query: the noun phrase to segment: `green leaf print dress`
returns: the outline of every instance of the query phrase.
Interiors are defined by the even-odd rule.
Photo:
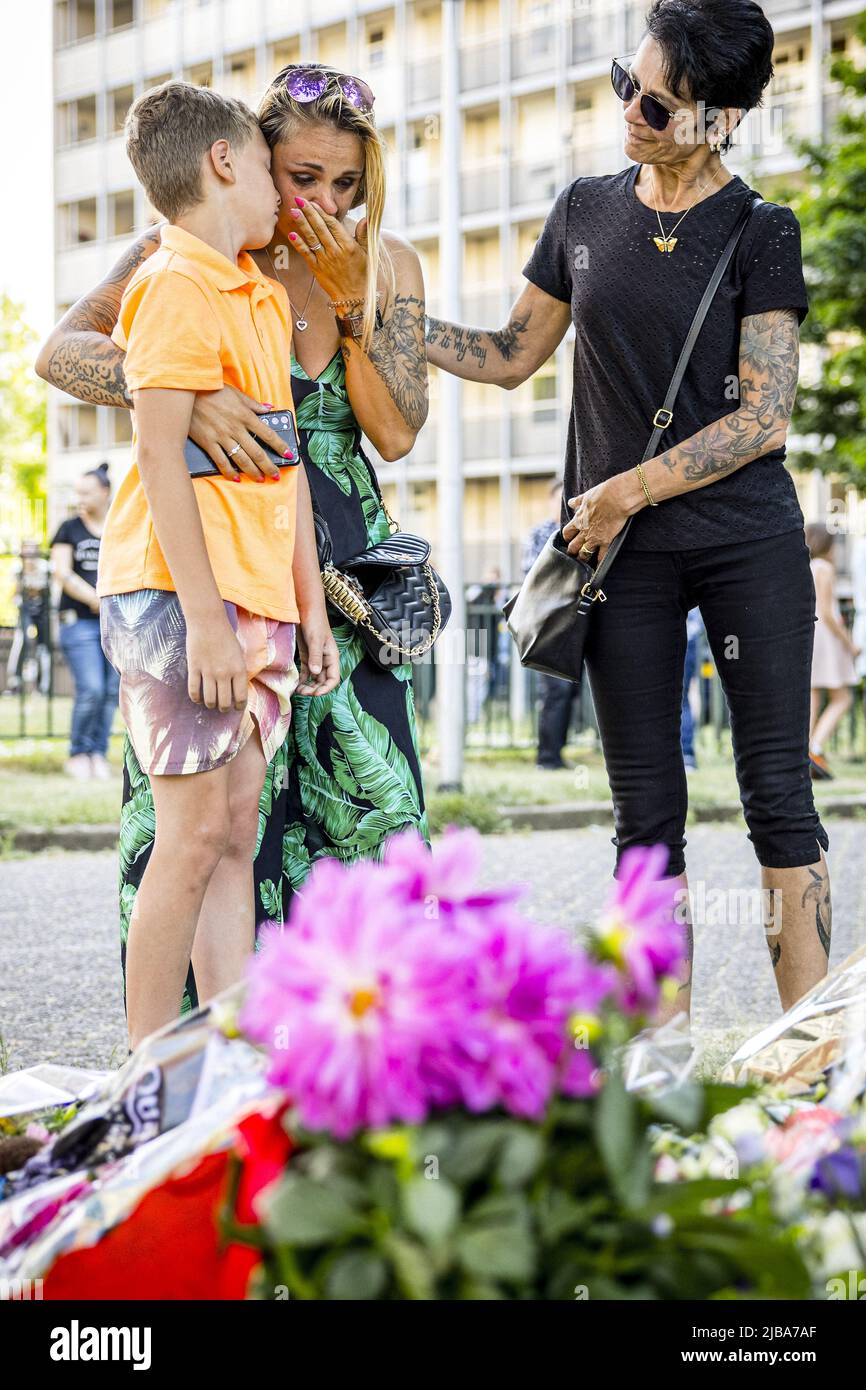
[[[372,662],[349,623],[333,627],[340,658],[340,683],[327,697],[292,697],[292,727],[268,768],[260,804],[257,854],[254,866],[257,923],[287,919],[293,891],[302,885],[314,861],[329,856],[348,862],[360,858],[380,859],[388,836],[411,827],[430,845],[420,766],[410,663],[383,671]],[[361,434],[348,399],[342,355],[339,349],[320,376],[312,380],[292,358],[293,390],[303,458],[317,506],[327,519],[333,540],[335,564],[388,535],[389,528],[361,448]],[[135,895],[148,860],[154,837],[154,810],[149,781],[139,766],[127,737],[120,833],[121,956],[125,966],[126,941]],[[182,1010],[196,1006],[195,984],[190,970]]]

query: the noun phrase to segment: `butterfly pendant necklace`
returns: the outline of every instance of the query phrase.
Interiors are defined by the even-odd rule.
[[[667,254],[672,254],[679,240],[675,233],[688,213],[717,177],[723,167],[721,163],[712,178],[704,185],[699,188],[698,193],[692,203],[682,214],[669,234],[665,233],[658,207],[655,208],[661,236],[653,236],[652,240],[660,253]],[[657,201],[654,177],[654,171],[651,166],[651,178],[654,201]]]

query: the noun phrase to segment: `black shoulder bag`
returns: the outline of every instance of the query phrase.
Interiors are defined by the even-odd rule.
[[[310,468],[308,470],[318,555],[326,601],[336,622],[353,622],[371,658],[383,671],[424,656],[429,651],[449,620],[452,607],[448,589],[429,561],[430,543],[418,535],[401,532],[385,504],[375,471],[359,446],[359,450],[392,532],[389,536],[335,566],[333,562],[333,545],[328,524],[316,501]]]
[[[503,607],[509,631],[516,643],[521,664],[529,668],[576,682],[581,678],[589,616],[596,601],[607,601],[601,585],[626,537],[633,518],[629,518],[610,545],[601,564],[596,569],[578,556],[570,555],[560,529],[553,533],[540,553],[519,590]],[[753,194],[738,218],[697,309],[675,369],[662,407],[655,413],[653,430],[641,462],[654,458],[662,432],[673,420],[673,406],[692,352],[711,303],[755,205],[762,200]]]

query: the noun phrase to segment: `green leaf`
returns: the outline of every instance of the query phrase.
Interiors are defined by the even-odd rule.
[[[460,1260],[467,1272],[484,1281],[503,1280],[520,1283],[532,1278],[535,1270],[536,1252],[527,1203],[514,1195],[486,1197],[473,1208],[457,1237],[457,1248]]]
[[[528,1183],[540,1165],[544,1155],[544,1142],[538,1129],[522,1125],[513,1125],[506,1134],[496,1170],[500,1183],[506,1188],[519,1188]]]
[[[491,1168],[507,1133],[507,1122],[503,1120],[486,1121],[476,1120],[459,1133],[453,1146],[445,1161],[447,1168],[447,1175],[450,1180],[462,1186],[478,1178],[486,1169]]]
[[[359,1230],[362,1224],[358,1210],[333,1185],[318,1182],[309,1178],[288,1173],[281,1181],[276,1191],[265,1196],[262,1205],[262,1218],[266,1228],[276,1241],[299,1247],[314,1247],[342,1239]]]
[[[457,1224],[461,1205],[459,1191],[445,1179],[428,1179],[420,1176],[412,1179],[401,1188],[401,1192],[405,1221],[409,1229],[430,1245],[438,1244],[453,1231]]]
[[[391,1260],[398,1285],[406,1299],[432,1301],[435,1297],[435,1282],[431,1258],[421,1245],[397,1233],[392,1232],[386,1235],[382,1243],[383,1253]]]
[[[372,1251],[352,1250],[339,1255],[330,1266],[325,1283],[325,1296],[331,1300],[373,1300],[379,1297],[387,1284],[388,1274],[386,1262]]]

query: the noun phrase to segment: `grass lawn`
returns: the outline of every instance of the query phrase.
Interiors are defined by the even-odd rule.
[[[438,769],[432,756],[423,761],[432,826],[436,831],[449,822],[473,824],[486,832],[504,828],[499,807],[608,801],[609,791],[600,750],[575,742],[566,750],[567,770],[547,772],[535,768],[533,748],[470,750],[466,757],[463,792],[452,795],[436,792]],[[79,784],[63,775],[67,747],[64,740],[0,738],[0,836],[6,836],[18,825],[46,827],[76,824],[105,824],[117,821],[121,790],[120,780],[122,737],[114,736],[109,758],[117,776],[110,782]],[[738,794],[728,739],[718,748],[712,729],[701,730],[698,748],[699,770],[689,777],[690,805],[695,808],[734,803]],[[834,758],[835,780],[816,784],[816,800],[819,806],[836,795],[866,793],[866,762]],[[0,713],[7,717],[13,701],[0,701]]]

